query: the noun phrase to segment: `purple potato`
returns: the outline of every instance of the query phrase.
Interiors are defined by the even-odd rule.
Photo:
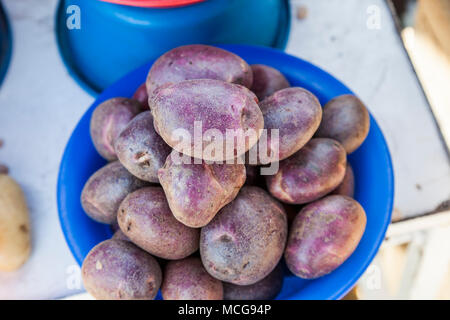
[[[322,109],[319,101],[312,93],[304,89],[296,87],[292,87],[278,91],[265,99],[259,105],[264,117],[264,123],[268,137],[267,143],[268,149],[267,154],[276,154],[276,148],[271,147],[272,144],[279,147],[277,160],[282,160],[287,158],[302,148],[313,136],[316,131],[319,127],[322,116]],[[271,129],[278,129],[278,139],[272,139]],[[260,162],[265,163],[264,159],[260,159]]]
[[[240,84],[250,88],[253,81],[253,74],[249,65],[240,57],[228,51],[215,47],[204,45],[186,45],[170,50],[157,59],[151,68],[147,77],[146,83],[148,95],[151,97],[156,89],[162,85],[170,83],[171,84],[177,83],[185,80],[204,79],[222,80],[226,82]]]
[[[274,68],[266,65],[259,64],[251,65],[253,74],[253,84],[251,89],[256,95],[260,101],[271,95],[277,91],[283,89],[290,87],[290,85],[288,81],[281,72]]]
[[[145,82],[144,84],[140,85],[133,95],[132,99],[138,100],[141,105],[141,111],[147,111],[149,110],[148,97],[149,99],[148,95]]]
[[[224,296],[224,300],[269,300],[273,299],[278,295],[281,290],[283,283],[284,276],[283,271],[281,264],[278,265],[268,276],[252,285],[245,286],[241,286],[229,283],[224,282],[223,285]]]
[[[130,239],[122,232],[123,231],[119,229],[115,231],[111,239],[119,240],[130,241]]]
[[[117,220],[117,219],[111,223],[110,226],[111,229],[114,234],[116,231],[120,230]]]
[[[302,210],[296,217],[290,229],[288,241],[285,253],[285,257],[288,268],[296,275],[305,279],[314,279],[330,273],[338,267],[353,253],[361,239],[365,229],[366,223],[366,216],[364,210],[359,203],[349,197],[337,195],[331,195],[307,205]]]
[[[263,190],[257,187],[244,186],[234,201],[224,207],[208,225],[202,228],[200,240],[200,252],[203,263],[207,271],[215,278],[238,285],[251,285],[265,278],[277,265],[283,253],[287,237],[287,218],[282,205],[272,198]]]
[[[164,259],[172,260],[185,258],[198,250],[200,230],[187,227],[175,219],[169,207],[162,188],[158,187],[147,187],[138,190],[130,194],[124,199],[119,208],[117,217],[120,228],[127,237],[135,244],[151,254]]]
[[[353,198],[354,197],[355,185],[355,179],[353,170],[350,164],[347,161],[347,164],[344,178],[340,185],[332,192],[332,194],[348,196]]]
[[[117,161],[108,164],[97,171],[88,179],[82,191],[81,198],[81,203],[83,208],[87,215],[98,222],[108,224],[112,224],[116,222],[117,211],[121,202],[129,193],[138,189],[146,185],[146,183],[138,179],[132,175]]]
[[[349,154],[356,150],[364,141],[368,134],[370,126],[370,119],[368,111],[360,99],[353,95],[343,95],[333,99],[324,106],[323,113],[323,119],[316,135],[318,137],[331,138],[340,142],[343,146],[348,154]]]
[[[192,157],[216,162],[233,159],[242,155],[257,142],[264,126],[264,120],[255,95],[244,87],[217,80],[202,79],[185,81],[160,89],[157,96],[150,100],[150,106],[154,119],[154,126],[165,142],[177,151]],[[194,131],[195,125],[202,127],[196,130],[200,136],[197,143],[200,148],[201,154],[194,150],[196,136]],[[179,135],[180,129],[189,134],[190,140],[180,139]],[[250,140],[246,135],[249,131],[255,133]],[[236,139],[245,143],[242,147],[235,143]],[[220,149],[213,152],[210,148],[218,145]],[[237,136],[230,135],[230,131]]]
[[[135,176],[142,180],[154,183],[158,183],[158,170],[163,166],[166,159],[170,153],[171,149],[154,130],[153,123],[153,118],[150,111],[145,111],[131,120],[118,137],[115,142],[115,149],[117,156],[124,167]]]
[[[121,240],[106,240],[94,247],[89,253],[85,259],[82,266],[82,276],[84,287],[94,298],[104,300],[150,300],[154,299],[160,287],[162,280],[162,274],[161,269],[157,262],[153,257],[130,242]]]
[[[209,275],[203,266],[201,260],[196,257],[190,257],[182,260],[172,261],[168,262],[164,270],[164,280],[161,289],[163,299],[168,300],[223,300],[223,287],[222,282]]]
[[[141,110],[141,106],[138,101],[126,98],[114,98],[106,101],[97,106],[93,113],[90,123],[90,132],[91,138],[96,149],[102,157],[109,161],[116,160],[117,158],[114,149],[114,144],[115,140],[126,126]]]
[[[111,238],[112,239],[116,240],[120,240],[132,242],[123,232],[117,225],[117,226],[119,229],[116,230]],[[162,269],[164,267],[168,260],[163,259],[159,257],[154,256],[154,257]]]
[[[158,172],[160,182],[166,195],[171,210],[176,219],[187,226],[194,228],[203,227],[211,221],[219,210],[234,199],[245,182],[246,176],[244,164],[208,164],[203,161],[199,164],[195,164],[193,158],[188,158],[188,163],[181,162],[181,156],[178,152],[174,151],[167,158],[165,165]]]
[[[321,138],[315,138],[310,141],[299,151],[290,157],[280,162],[278,172],[274,175],[266,176],[267,185],[272,196],[284,202],[291,204],[302,204],[310,202],[320,198],[334,190],[343,180],[345,174],[346,162],[346,154],[344,149],[336,140]]]

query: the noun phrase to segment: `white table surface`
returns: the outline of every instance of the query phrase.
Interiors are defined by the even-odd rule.
[[[5,163],[10,169],[10,173],[22,186],[27,196],[32,222],[33,251],[30,259],[22,269],[14,273],[0,275],[0,299],[10,298],[41,299],[62,297],[80,292],[76,264],[64,240],[57,217],[56,198],[56,183],[59,163],[67,140],[78,121],[94,99],[80,88],[67,72],[58,51],[54,29],[57,0],[4,0],[13,30],[13,55],[7,75],[0,90],[0,138],[4,139],[5,145],[0,151],[0,163]],[[313,62],[338,77],[363,99],[379,123],[387,139],[394,163],[396,191],[395,208],[405,216],[412,216],[433,210],[439,204],[450,197],[450,168],[448,158],[422,91],[403,48],[387,6],[383,0],[292,0],[293,11],[292,28],[287,52]],[[380,29],[367,28],[368,10],[374,8],[380,12]],[[297,3],[308,7],[308,17],[302,21],[295,18]]]

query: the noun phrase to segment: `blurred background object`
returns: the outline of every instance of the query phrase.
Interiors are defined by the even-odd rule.
[[[3,7],[2,3],[0,1],[0,86],[7,71],[7,69],[9,64],[12,47],[12,42],[10,29],[8,19]]]
[[[194,43],[215,44],[251,44],[284,49],[288,40],[290,21],[290,8],[288,0],[264,0],[264,5],[261,5],[261,0],[248,0],[164,1],[168,5],[163,8],[158,7],[161,1],[136,1],[116,0],[108,2],[88,0],[61,0],[59,6],[57,20],[57,28],[59,47],[65,63],[73,75],[87,90],[95,95],[129,72],[144,64],[151,59],[155,59],[168,50],[181,45]],[[67,12],[74,16],[71,28],[67,28]],[[138,7],[137,3],[148,3],[148,7]],[[75,18],[79,15],[78,24]]]
[[[450,299],[450,201],[446,200],[434,210],[408,219],[403,219],[400,210],[394,210],[393,217],[394,222],[388,230],[387,237],[374,262],[361,279],[358,285],[358,299]],[[392,0],[391,7],[396,18],[401,37],[429,102],[440,130],[441,136],[448,152],[450,142],[450,0]],[[434,163],[431,158],[428,165]]]
[[[450,90],[448,90],[450,82],[450,0],[393,0],[394,7],[399,15],[401,34],[408,52],[434,113],[447,145],[450,146]]]

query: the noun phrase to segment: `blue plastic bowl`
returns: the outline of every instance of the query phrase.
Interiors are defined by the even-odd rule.
[[[261,0],[209,0],[191,5],[173,8],[144,8],[113,4],[95,0],[61,0],[57,16],[57,24],[58,40],[62,56],[72,75],[90,92],[94,94],[109,86],[129,72],[149,61],[155,59],[168,50],[181,45],[195,43],[215,44],[221,43],[246,44],[268,46],[283,49],[287,41],[290,24],[290,8],[288,0],[264,0],[261,6]],[[66,26],[66,20],[71,15],[65,12],[70,5],[76,5],[80,8],[81,28],[69,30]]]
[[[354,169],[356,180],[356,190],[355,197],[365,209],[367,216],[367,227],[359,246],[347,261],[331,274],[315,280],[303,280],[288,274],[278,299],[339,299],[349,291],[371,262],[384,238],[386,229],[390,223],[394,192],[393,171],[389,151],[382,133],[372,116],[369,135],[361,147],[348,158]],[[92,247],[111,236],[110,226],[93,222],[84,212],[80,203],[80,197],[83,186],[90,176],[106,163],[96,151],[91,141],[89,131],[90,118],[95,107],[100,103],[110,98],[119,96],[130,97],[138,86],[143,82],[152,63],[148,63],[129,74],[105,90],[85,114],[75,129],[66,147],[59,171],[57,196],[60,222],[67,242],[75,258],[80,265]],[[239,55],[251,64],[262,63],[278,68],[289,80],[293,86],[301,86],[315,93],[322,104],[339,95],[352,93],[347,87],[327,73],[307,62],[274,49],[260,47],[236,45],[220,46]]]

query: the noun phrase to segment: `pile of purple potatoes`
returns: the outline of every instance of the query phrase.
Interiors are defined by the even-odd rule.
[[[151,67],[146,81],[131,98],[119,97],[108,100],[98,105],[91,118],[90,131],[95,148],[109,163],[92,175],[86,183],[81,195],[81,203],[87,215],[98,222],[111,225],[115,233],[112,239],[101,242],[90,251],[82,265],[83,283],[88,292],[97,299],[154,299],[160,289],[164,299],[229,299],[272,299],[280,292],[285,272],[284,265],[296,276],[306,279],[314,279],[330,273],[342,264],[356,248],[365,230],[367,216],[360,204],[353,199],[355,180],[346,156],[362,144],[369,132],[369,114],[362,102],[353,95],[338,96],[322,107],[314,94],[300,87],[291,87],[288,81],[277,69],[264,65],[249,65],[237,55],[215,47],[203,45],[190,45],[176,48],[162,55]],[[205,156],[186,165],[173,160],[181,152],[190,157],[195,155],[189,147],[179,151],[171,133],[179,127],[193,133],[194,121],[202,121],[202,130],[215,129],[223,133],[228,129],[279,129],[279,169],[274,175],[260,175],[260,167],[236,162],[217,163]],[[233,151],[236,158],[242,156],[254,145],[250,143]]]

